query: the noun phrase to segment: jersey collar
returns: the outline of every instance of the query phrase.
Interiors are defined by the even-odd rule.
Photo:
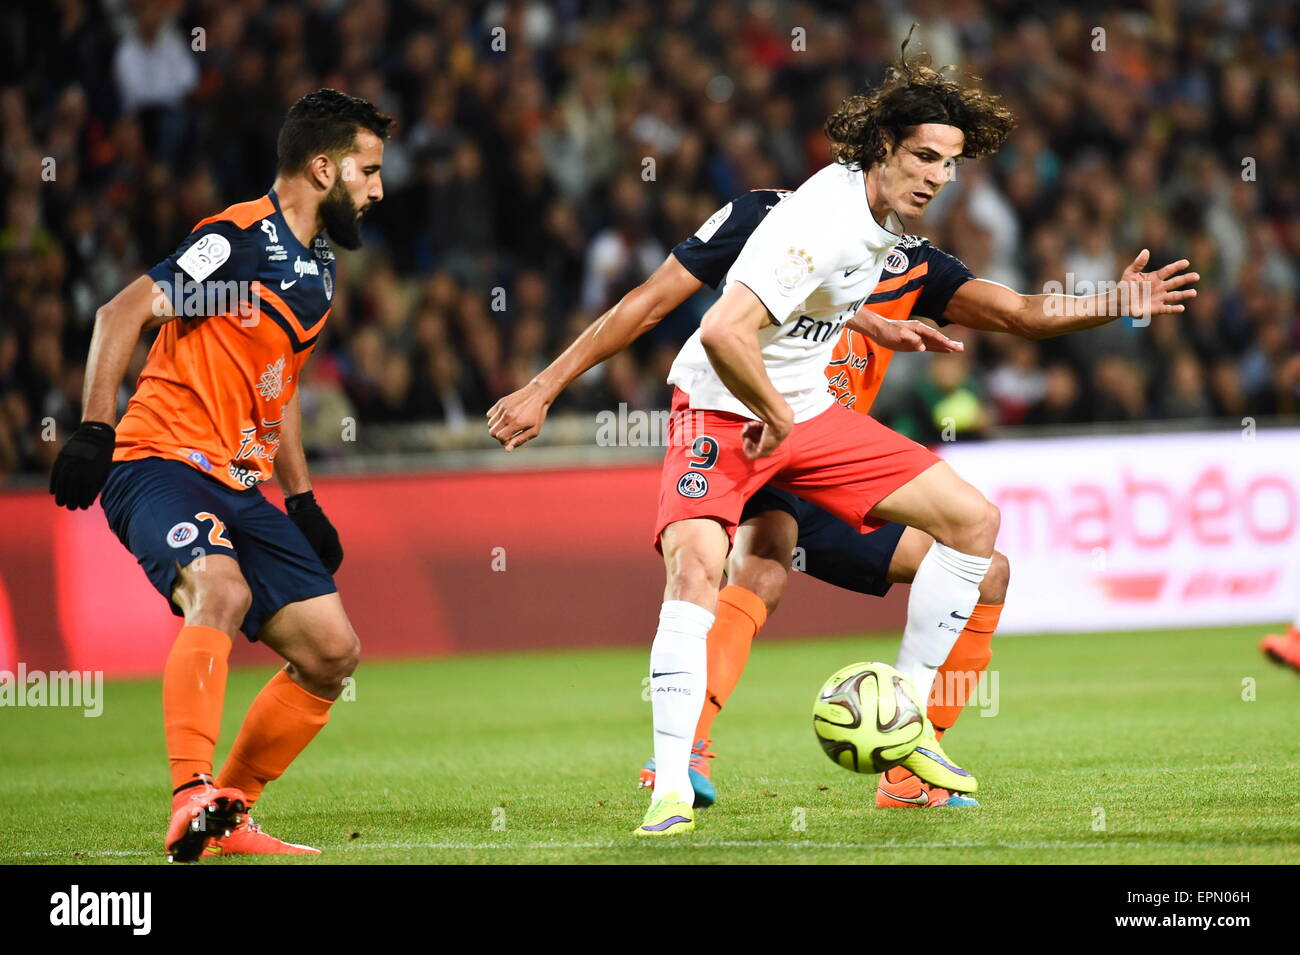
[[[276,190],[272,187],[267,194],[272,203],[280,223],[289,237],[290,241],[298,247],[309,258],[314,255],[313,249],[305,245],[299,240],[288,225],[281,208]],[[313,239],[313,244],[315,239],[319,237],[319,233]]]
[[[876,219],[870,205],[867,194],[865,171],[861,168],[852,170],[853,180],[856,190],[856,194],[860,199],[863,217],[868,224],[868,245],[891,248],[904,237],[898,217],[891,211],[883,225]],[[897,233],[890,225],[898,227]]]

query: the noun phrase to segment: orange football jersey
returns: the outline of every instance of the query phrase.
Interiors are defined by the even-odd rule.
[[[974,276],[959,261],[936,249],[925,240],[908,235],[890,254],[880,280],[865,306],[884,318],[899,321],[909,319],[924,291],[927,297],[922,303],[929,318],[941,319],[942,310],[956,288]],[[894,352],[873,342],[865,336],[846,327],[842,332],[826,369],[828,388],[839,404],[868,415],[880,388]],[[941,266],[939,276],[932,275],[931,262]]]
[[[308,249],[290,231],[273,190],[261,199],[233,205],[217,215],[200,221],[174,254],[148,272],[158,289],[170,295],[177,317],[162,326],[118,428],[114,461],[154,457],[181,460],[238,490],[270,479],[279,445],[285,408],[293,397],[301,372],[330,313],[334,279],[334,253],[322,235]]]

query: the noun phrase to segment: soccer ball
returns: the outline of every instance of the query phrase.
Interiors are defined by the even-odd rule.
[[[880,773],[899,764],[913,752],[924,731],[924,708],[913,685],[892,667],[881,662],[861,662],[842,667],[825,682],[814,705],[813,728],[826,755],[843,768],[860,773]]]

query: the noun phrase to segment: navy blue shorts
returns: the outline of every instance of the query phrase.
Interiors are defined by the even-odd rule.
[[[884,596],[892,585],[888,578],[888,570],[905,525],[891,522],[864,534],[832,514],[770,484],[763,487],[747,501],[741,518],[742,522],[761,513],[778,509],[791,514],[798,523],[798,545],[805,559],[804,572],[815,578],[846,590],[874,596]]]
[[[100,499],[110,527],[125,547],[134,555],[156,589],[168,600],[172,610],[178,617],[184,613],[170,598],[180,568],[205,555],[223,555],[235,558],[250,589],[253,601],[240,629],[253,641],[264,622],[285,605],[336,591],[333,579],[296,525],[255,487],[240,491],[228,487],[183,462],[153,457],[114,464]]]

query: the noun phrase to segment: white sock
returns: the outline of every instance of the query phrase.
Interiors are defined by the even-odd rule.
[[[655,798],[677,791],[684,802],[693,802],[693,791],[689,779],[689,765],[693,736],[707,694],[707,635],[714,621],[714,613],[688,601],[670,600],[662,604],[658,628],[651,650],[650,685],[654,730]]]
[[[979,598],[979,586],[991,563],[991,558],[967,555],[935,542],[920,563],[912,584],[908,605],[908,617],[895,668],[913,683],[919,694],[922,707],[927,705],[937,670],[947,658]]]

